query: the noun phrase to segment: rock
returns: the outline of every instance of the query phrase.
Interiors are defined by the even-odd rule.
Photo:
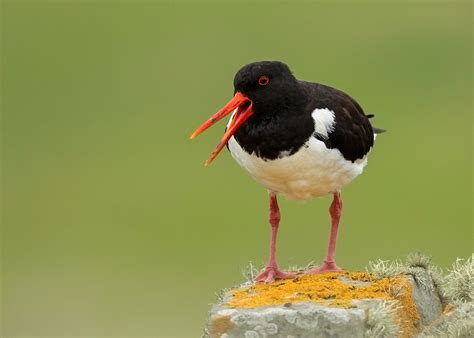
[[[453,305],[447,306],[442,316],[439,317],[423,329],[419,337],[455,337],[466,338],[474,336],[474,304],[470,302],[468,303],[459,303],[454,306]]]
[[[426,285],[416,281],[418,280],[412,276],[406,276],[412,285],[413,291],[413,299],[420,317],[422,325],[427,325],[437,319],[442,312],[442,304],[438,292],[433,283],[429,274],[426,270],[421,270],[417,276],[421,277],[423,280],[428,281]]]
[[[210,321],[209,330],[211,337],[280,337],[313,337],[317,336],[326,337],[363,337],[365,330],[365,312],[364,307],[349,309],[332,308],[308,302],[303,302],[286,307],[282,305],[252,309],[229,309],[218,306],[212,309],[213,314]],[[226,325],[218,325],[225,321]]]
[[[369,273],[347,272],[298,277],[292,280],[278,281],[268,285],[250,283],[228,291],[223,298],[222,303],[214,305],[211,309],[206,334],[212,338],[220,337],[224,338],[241,337],[253,338],[260,337],[373,337],[414,336],[422,326],[431,323],[441,314],[442,306],[435,287],[428,273],[422,271],[414,277],[410,275],[393,276],[377,279]]]

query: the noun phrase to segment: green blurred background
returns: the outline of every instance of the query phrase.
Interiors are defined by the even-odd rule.
[[[146,1],[2,1],[2,212],[2,337],[27,336],[108,336],[199,337],[216,291],[242,281],[242,271],[250,260],[261,267],[267,260],[269,233],[266,192],[237,167],[225,150],[210,168],[202,166],[223,132],[224,122],[194,141],[187,139],[191,132],[232,97],[232,78],[241,65],[261,59],[285,60],[298,78],[330,84],[353,95],[369,113],[376,113],[375,124],[390,131],[378,138],[365,173],[343,191],[345,207],[338,245],[338,263],[346,269],[364,269],[369,260],[398,258],[417,250],[430,254],[436,263],[446,268],[458,257],[468,257],[472,251],[472,6],[469,1],[380,3],[376,2],[271,2],[197,3]],[[302,265],[323,259],[329,232],[328,197],[302,203],[281,201],[282,217],[278,253],[281,266]]]

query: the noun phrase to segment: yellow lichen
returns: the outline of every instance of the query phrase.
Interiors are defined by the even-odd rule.
[[[211,326],[211,330],[210,334],[211,338],[215,338],[220,337],[225,333],[227,332],[232,328],[233,324],[230,316],[212,316],[211,319],[212,324]]]
[[[402,331],[401,337],[412,337],[416,334],[419,329],[420,323],[420,317],[417,310],[413,299],[412,292],[412,286],[405,276],[394,277],[397,279],[396,283],[398,288],[402,291],[396,295],[391,296],[400,302],[401,305],[398,311],[398,323]]]
[[[376,280],[372,274],[361,272],[338,272],[303,276],[299,276],[293,279],[280,280],[270,284],[257,283],[249,287],[234,289],[230,291],[230,298],[225,306],[232,308],[252,308],[276,305],[288,305],[299,302],[315,302],[329,306],[347,308],[355,306],[353,300],[373,299],[390,300],[396,300],[400,302],[400,309],[398,313],[398,323],[402,331],[402,337],[411,337],[417,330],[419,318],[412,296],[412,286],[405,276],[389,277]]]

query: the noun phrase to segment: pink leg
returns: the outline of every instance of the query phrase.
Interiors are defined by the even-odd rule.
[[[326,272],[336,272],[341,270],[336,264],[335,260],[336,242],[339,223],[340,218],[342,213],[342,206],[343,208],[342,200],[338,192],[334,194],[333,201],[329,209],[332,220],[330,236],[326,258],[323,264],[319,267],[305,272],[307,274],[314,274]]]
[[[270,221],[272,231],[271,238],[270,255],[268,263],[264,271],[258,275],[254,280],[258,282],[263,281],[266,283],[270,283],[273,282],[277,279],[293,278],[296,275],[292,274],[286,273],[280,271],[276,261],[276,243],[277,235],[280,219],[280,214],[276,196],[273,192],[269,194],[270,200],[270,204],[269,223]]]

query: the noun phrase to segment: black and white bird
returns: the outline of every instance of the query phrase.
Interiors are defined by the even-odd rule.
[[[280,217],[276,196],[280,194],[291,200],[304,200],[329,194],[333,194],[333,201],[329,209],[332,221],[327,255],[322,265],[305,273],[310,274],[342,270],[336,265],[335,258],[336,239],[342,208],[341,189],[361,173],[367,163],[367,157],[373,146],[376,133],[383,131],[373,127],[369,121],[370,115],[366,115],[360,105],[346,93],[326,85],[299,80],[295,78],[287,65],[278,61],[262,61],[246,65],[237,72],[234,79],[234,97],[228,104],[198,128],[190,137],[195,137],[227,115],[232,113],[224,135],[217,147],[205,164],[210,164],[226,144],[235,161],[258,182],[268,190],[270,202],[270,213],[269,220],[272,230],[269,261],[264,271],[256,277],[256,281],[272,282],[276,279],[285,278],[292,278],[295,274],[280,271],[276,259],[276,240]]]

